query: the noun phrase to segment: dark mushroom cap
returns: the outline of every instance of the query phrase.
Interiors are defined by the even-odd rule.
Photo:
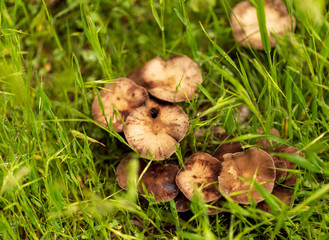
[[[265,138],[255,142],[255,145],[259,145],[263,147],[263,150],[269,150],[271,148],[270,144],[267,139],[265,139]],[[277,136],[275,137],[280,137],[280,134],[278,130],[274,128],[273,128],[271,129],[270,130],[270,135]],[[264,132],[263,130],[257,129],[257,134],[263,134]],[[272,145],[277,143],[271,141]]]
[[[276,186],[273,190],[272,195],[276,196],[277,198],[289,206],[291,202],[293,193],[291,189],[282,187],[280,186]],[[261,209],[261,210],[272,214],[272,212],[268,204],[264,201],[257,205],[257,208]]]
[[[242,147],[241,143],[237,141],[238,142],[226,143],[222,144],[216,151],[213,156],[220,160],[221,161],[223,161],[223,156],[228,153],[233,153],[240,152],[242,151]],[[220,138],[222,141],[234,139],[234,137],[230,136],[226,135],[228,134],[222,134]]]
[[[214,215],[218,214],[222,212],[222,210],[218,208],[222,208],[224,203],[225,203],[225,200],[223,198],[219,198],[221,199],[218,199],[208,205],[211,205],[211,207],[208,207],[208,215]]]
[[[179,192],[179,193],[175,198],[174,200],[175,202],[177,212],[185,212],[189,210],[190,210],[190,201],[181,193],[183,192]]]
[[[235,37],[237,42],[241,42],[241,46],[246,46],[250,45],[259,50],[263,50],[264,48],[262,44],[261,36],[260,34],[257,16],[256,9],[249,1],[246,0],[239,3],[233,8],[231,16],[231,22]],[[291,19],[286,6],[281,0],[265,0],[265,9],[266,25],[268,32],[271,47],[275,46],[276,42],[275,38],[270,34],[273,32],[282,35],[286,32],[291,30]],[[295,18],[292,16],[293,24],[293,28],[295,28],[296,24]]]
[[[276,170],[276,180],[274,181],[279,182],[279,181],[281,178],[285,178],[287,175],[287,171],[283,170],[287,168],[287,166],[286,161],[285,161],[281,158],[276,157],[272,156]]]
[[[255,182],[262,185],[268,192],[272,192],[274,186],[274,182],[276,173],[273,160],[271,156],[263,150],[254,148],[250,148],[245,152],[241,152],[230,154],[224,155],[224,160],[222,163],[223,168],[221,173],[218,179],[219,187],[224,193],[229,194],[237,192],[243,191],[243,193],[236,195],[232,195],[231,198],[235,201],[242,204],[250,204],[248,197],[250,192],[251,199],[257,202],[264,200],[263,196],[257,192],[256,188],[251,188],[250,184],[245,182],[240,179],[241,178],[251,181],[256,173]]]
[[[217,189],[217,178],[220,173],[221,169],[221,164],[219,160],[206,153],[197,152],[188,158],[190,159],[187,160],[179,171],[176,177],[176,184],[187,199],[191,200],[194,192],[194,187],[199,188],[205,202],[213,201],[217,199],[221,196]]]
[[[131,155],[129,154],[121,160],[117,167],[116,172],[116,179],[119,186],[123,189],[127,190],[127,181],[128,169],[127,167],[130,161],[133,159]],[[139,163],[137,175],[139,176],[142,172],[145,167],[146,167],[146,163],[142,159],[138,159]]]
[[[188,130],[188,117],[184,111],[179,106],[175,106],[168,104],[164,104],[158,103],[152,100],[147,100],[144,105],[134,110],[128,117],[126,121],[126,125],[124,129],[124,133],[129,144],[139,153],[146,158],[150,158],[150,157],[147,151],[148,149],[157,160],[164,160],[164,158],[169,158],[176,150],[176,146],[179,146],[179,142],[184,138]]]
[[[191,59],[182,55],[177,55],[171,57],[166,61],[159,57],[153,59],[146,63],[142,69],[135,72],[134,75],[129,75],[132,77],[138,82],[142,82],[142,85],[147,88],[151,95],[159,99],[170,102],[179,102],[186,101],[189,99],[196,98],[196,91],[198,87],[195,82],[202,84],[202,76],[198,65]]]
[[[275,152],[280,153],[288,154],[293,155],[298,155],[301,157],[305,157],[305,155],[299,151],[299,149],[295,147],[289,146],[281,146],[275,150]],[[297,178],[296,174],[295,173],[291,174],[290,172],[287,172],[287,177],[283,183],[284,184],[288,186],[293,186],[296,184]],[[280,156],[276,157],[281,161],[286,163],[286,169],[294,169],[296,166],[296,164],[282,157],[278,157]]]
[[[122,132],[123,128],[122,119],[125,120],[132,110],[142,105],[148,98],[148,94],[145,88],[139,86],[133,81],[127,78],[117,78],[114,82],[110,84],[105,87],[107,90],[104,89],[99,92],[102,102],[104,109],[105,115],[109,122],[112,118],[113,126],[117,132]],[[106,125],[106,120],[100,108],[97,96],[96,96],[93,102],[92,107],[92,114],[95,119]],[[114,108],[116,107],[120,115],[121,116],[114,116]]]
[[[157,202],[167,202],[170,200],[175,198],[178,194],[179,190],[175,183],[175,178],[177,173],[179,169],[176,165],[170,164],[162,165],[158,163],[152,163],[143,176],[138,187],[140,193],[144,194],[143,187],[142,189],[142,184],[144,184],[146,189],[149,194],[153,194]]]

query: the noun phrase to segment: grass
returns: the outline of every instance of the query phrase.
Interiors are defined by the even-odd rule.
[[[329,239],[328,195],[329,153],[329,79],[329,42],[328,1],[286,0],[290,12],[297,18],[296,32],[277,37],[278,47],[261,51],[240,47],[234,40],[229,21],[230,9],[239,1],[231,0],[212,1],[208,0],[174,1],[162,0],[138,1],[68,0],[52,5],[39,0],[33,1],[8,0],[0,2],[0,83],[1,87],[0,106],[0,239],[7,239],[244,239]],[[144,198],[138,195],[134,183],[127,193],[118,187],[115,180],[115,169],[120,160],[131,151],[122,135],[103,128],[91,118],[90,107],[96,91],[117,77],[126,76],[135,68],[156,56],[166,58],[174,54],[184,54],[194,59],[202,69],[204,81],[198,98],[190,102],[179,104],[188,114],[190,121],[189,131],[177,152],[167,162],[182,162],[198,150],[212,154],[222,142],[210,133],[213,126],[221,126],[251,146],[257,138],[256,128],[263,129],[267,135],[273,126],[281,132],[282,138],[274,140],[302,149],[306,157],[289,159],[298,164],[299,180],[294,188],[293,206],[284,206],[269,195],[267,199],[273,209],[281,209],[281,214],[272,215],[258,210],[254,205],[242,207],[229,199],[223,207],[225,211],[215,216],[206,216],[206,206],[197,195],[192,203],[192,213],[177,214],[174,202],[155,204],[153,197]],[[239,107],[245,105],[253,112],[247,123],[240,123],[234,120]],[[264,31],[264,12],[259,8],[258,15]],[[206,132],[197,138],[195,132],[200,129]],[[261,5],[263,0],[253,1]],[[131,181],[135,177],[132,170]]]

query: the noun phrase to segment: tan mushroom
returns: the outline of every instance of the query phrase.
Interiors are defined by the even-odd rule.
[[[250,45],[259,50],[263,50],[264,49],[261,38],[257,16],[256,8],[247,0],[246,0],[239,3],[233,8],[231,16],[231,24],[235,35],[236,41],[241,42],[241,46],[246,46]],[[268,32],[271,47],[274,47],[276,43],[276,38],[270,33],[275,33],[281,35],[288,31],[291,31],[291,20],[293,23],[293,29],[295,28],[296,22],[294,17],[291,18],[285,5],[281,0],[265,0],[265,9],[266,25]]]
[[[178,187],[176,185],[175,181],[176,175],[179,169],[176,165],[170,164],[162,165],[158,163],[152,163],[142,177],[141,181],[138,187],[140,193],[145,194],[143,188],[143,184],[149,194],[153,194],[157,202],[167,202],[172,199],[173,199],[178,195],[179,191]]]
[[[300,150],[296,148],[291,146],[281,146],[275,150],[275,152],[280,153],[288,154],[293,155],[298,155],[301,157],[305,157],[305,155],[299,151]],[[287,172],[287,177],[283,183],[284,184],[287,186],[293,186],[296,184],[297,178],[296,174],[295,173]],[[293,170],[296,166],[296,164],[282,157],[278,157],[280,156],[276,157],[281,161],[286,163],[286,169],[290,169]]]
[[[136,82],[140,83],[155,97],[161,100],[171,102],[180,102],[190,100],[197,97],[196,92],[198,88],[197,83],[202,84],[202,76],[198,65],[191,59],[182,55],[177,55],[171,57],[166,61],[159,57],[153,59],[146,63],[142,69],[137,69],[130,75]]]
[[[125,120],[132,110],[142,105],[148,98],[148,94],[145,88],[139,86],[133,81],[127,78],[118,78],[112,83],[108,85],[104,89],[99,92],[100,96],[104,109],[105,115],[108,121],[112,120],[113,125],[114,129],[118,132],[123,132],[123,127],[122,120]],[[92,107],[92,113],[93,117],[104,125],[108,125],[107,124],[106,120],[101,110],[99,102],[97,96],[96,96],[93,102]],[[120,115],[115,115],[114,111],[115,107],[118,111]]]
[[[159,103],[152,100],[147,100],[144,105],[134,110],[128,117],[126,121],[126,125],[124,129],[124,133],[129,144],[139,153],[146,158],[150,158],[148,151],[151,153],[156,160],[163,160],[170,157],[176,150],[179,145],[179,143],[185,136],[188,130],[188,117],[184,111],[179,106],[175,106],[168,104]]]
[[[128,174],[129,170],[128,168],[129,162],[133,159],[131,154],[129,154],[121,160],[117,167],[116,172],[116,179],[119,186],[123,189],[128,190],[127,186]],[[137,172],[137,176],[139,176],[142,172],[145,167],[146,167],[146,163],[142,159],[138,159],[139,164],[138,167]]]
[[[194,188],[199,188],[205,202],[209,202],[213,201],[217,199],[221,196],[217,189],[217,178],[220,173],[221,169],[221,164],[219,160],[206,153],[197,152],[188,158],[190,159],[187,160],[179,171],[176,177],[176,184],[187,199],[191,200],[193,196],[194,192]]]
[[[250,148],[245,152],[241,152],[224,155],[224,160],[222,163],[223,168],[219,178],[218,176],[219,189],[225,193],[231,195],[231,198],[235,201],[242,204],[250,204],[249,197],[253,200],[257,202],[264,200],[263,196],[253,187],[249,183],[242,180],[242,178],[251,182],[255,176],[254,181],[259,184],[269,192],[273,190],[276,173],[273,160],[271,156],[263,150],[254,148]]]
[[[273,190],[272,195],[276,196],[276,197],[284,203],[289,206],[291,202],[293,193],[291,189],[278,186],[275,186]],[[261,209],[261,210],[272,214],[272,212],[268,204],[264,201],[257,205],[257,208]]]

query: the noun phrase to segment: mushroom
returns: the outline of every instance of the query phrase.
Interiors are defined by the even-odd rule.
[[[209,202],[213,201],[217,199],[221,196],[217,189],[217,178],[220,173],[221,169],[221,164],[219,160],[206,153],[197,152],[188,158],[190,159],[187,160],[179,171],[176,177],[176,184],[187,199],[191,200],[193,196],[195,187],[200,189],[201,194],[205,202]]]
[[[92,113],[93,117],[104,125],[107,125],[106,117],[108,121],[112,120],[113,125],[114,129],[118,132],[123,132],[123,126],[122,121],[130,114],[132,110],[142,105],[148,98],[148,94],[145,88],[138,86],[135,82],[130,79],[126,78],[118,78],[112,83],[108,85],[104,89],[99,92],[100,96],[104,109],[105,118],[101,110],[97,95],[95,98],[92,105]],[[115,115],[114,111],[115,107],[118,111],[120,115]]]
[[[299,151],[300,150],[296,148],[291,146],[281,146],[275,150],[275,152],[280,153],[288,154],[293,155],[298,155],[301,157],[305,157],[305,155]],[[286,175],[287,175],[287,177],[283,183],[284,184],[287,186],[293,186],[296,184],[297,178],[296,174],[294,173],[292,174],[288,172]],[[281,161],[286,163],[286,169],[294,169],[296,166],[296,164],[282,157],[278,157],[280,156],[276,157]]]
[[[255,142],[255,145],[259,145],[263,147],[263,150],[268,150],[272,147],[271,146],[268,140],[263,138],[263,139],[260,140]],[[274,128],[273,128],[271,129],[270,130],[270,135],[277,136],[275,137],[280,137],[280,134],[278,130]],[[257,129],[257,134],[263,134],[264,132],[263,130]],[[272,144],[276,144],[275,142],[271,141]]]
[[[166,61],[159,57],[154,58],[145,64],[142,69],[137,69],[130,75],[136,82],[140,83],[155,97],[161,100],[171,102],[180,102],[189,100],[196,98],[197,94],[195,93],[198,88],[197,83],[202,84],[202,76],[198,65],[191,59],[182,55],[176,55],[171,57]]]
[[[241,45],[247,47],[249,44],[260,51],[264,49],[259,28],[256,9],[249,1],[246,0],[239,3],[233,8],[231,16],[231,24],[235,35],[236,41],[241,42]],[[268,31],[269,39],[271,47],[274,47],[276,43],[276,40],[271,33],[276,33],[282,35],[286,32],[291,30],[291,20],[293,23],[293,29],[295,28],[296,24],[295,18],[292,15],[292,20],[284,3],[280,0],[265,0],[265,8],[264,6],[265,14],[266,26]]]
[[[251,181],[254,179],[255,183],[261,184],[266,191],[271,192],[273,190],[276,173],[273,160],[271,156],[263,150],[254,148],[250,148],[245,152],[241,152],[230,154],[226,154],[223,156],[224,160],[222,163],[222,171],[218,178],[219,189],[227,194],[231,194],[231,198],[235,201],[242,204],[250,204],[249,199],[250,194],[251,199],[257,202],[264,200],[263,196],[253,187],[249,183],[242,180]]]
[[[284,203],[289,206],[291,202],[292,196],[292,190],[288,188],[285,188],[280,186],[276,186],[273,190],[272,195],[276,196],[276,197]],[[261,209],[261,210],[272,214],[272,212],[268,204],[264,201],[262,202],[260,202],[257,206],[257,208]]]
[[[176,207],[177,212],[186,212],[186,211],[190,210],[190,201],[181,193],[183,192],[179,192],[179,193],[175,198],[174,200]]]
[[[123,189],[128,190],[127,186],[127,182],[128,168],[129,162],[133,159],[131,154],[129,154],[121,160],[117,167],[116,172],[116,179],[119,186]],[[139,176],[142,172],[146,165],[145,161],[144,161],[140,158],[137,160],[139,161],[139,165],[137,171],[137,175]]]
[[[208,215],[213,216],[211,215],[215,215],[219,213],[224,212],[219,208],[222,208],[224,203],[225,203],[225,200],[222,198],[220,198],[209,204],[208,209]]]
[[[241,152],[242,150],[242,146],[240,142],[238,141],[234,142],[228,143],[223,143],[215,152],[213,156],[220,160],[222,163],[223,159],[223,156],[228,153],[232,153]],[[226,134],[222,134],[220,138],[222,142],[223,141],[234,139],[235,138]]]
[[[162,202],[167,202],[170,200],[175,198],[178,194],[179,190],[175,183],[175,178],[177,173],[179,169],[176,165],[170,164],[162,165],[158,163],[152,163],[142,177],[140,183],[138,187],[140,193],[145,194],[143,187],[144,183],[145,188],[149,194],[153,194],[157,202],[164,201]]]
[[[124,131],[125,136],[129,144],[139,153],[146,158],[150,158],[148,151],[152,154],[155,159],[159,160],[163,160],[170,157],[176,150],[179,145],[179,143],[185,136],[188,130],[188,117],[184,111],[178,106],[160,103],[153,100],[147,100],[144,105],[131,112],[126,121],[126,125]]]

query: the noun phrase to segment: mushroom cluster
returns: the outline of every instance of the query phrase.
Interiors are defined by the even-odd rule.
[[[217,214],[224,201],[221,194],[225,195],[240,204],[250,204],[253,202],[259,203],[259,209],[271,213],[271,210],[264,200],[264,196],[257,191],[256,184],[261,186],[266,192],[271,193],[283,202],[289,205],[292,197],[292,191],[288,188],[282,186],[293,186],[297,178],[295,174],[288,174],[296,165],[284,158],[272,156],[267,145],[264,138],[256,142],[258,146],[264,144],[263,149],[252,147],[244,151],[240,142],[233,147],[231,143],[226,143],[222,144],[213,156],[207,153],[199,152],[192,154],[184,163],[179,170],[175,164],[169,164],[151,163],[149,167],[145,170],[146,163],[140,159],[140,168],[138,172],[139,176],[144,169],[144,174],[140,177],[141,181],[138,184],[138,189],[141,194],[147,193],[154,196],[154,199],[158,202],[167,202],[173,198],[178,212],[184,212],[189,210],[190,202],[197,190],[205,202],[212,205],[208,210],[209,215]],[[118,184],[122,187],[122,179],[126,180],[127,169],[122,172],[122,166],[127,164],[127,157],[121,160],[116,172]],[[297,148],[282,146],[281,145],[273,151],[282,153],[303,155]],[[278,136],[278,131],[272,128],[271,133]],[[224,133],[221,139],[231,139]]]
[[[197,97],[198,84],[202,84],[202,77],[201,72],[197,64],[189,58],[181,55],[171,57],[166,61],[158,57],[151,60],[142,67],[137,69],[127,78],[118,78],[101,90],[94,100],[92,107],[92,113],[95,119],[104,126],[107,126],[118,132],[123,132],[130,146],[138,152],[143,158],[151,158],[157,160],[163,160],[170,157],[176,150],[180,142],[185,136],[188,130],[189,121],[187,116],[183,109],[172,103],[191,100]],[[154,97],[159,100],[149,98],[148,92]]]

